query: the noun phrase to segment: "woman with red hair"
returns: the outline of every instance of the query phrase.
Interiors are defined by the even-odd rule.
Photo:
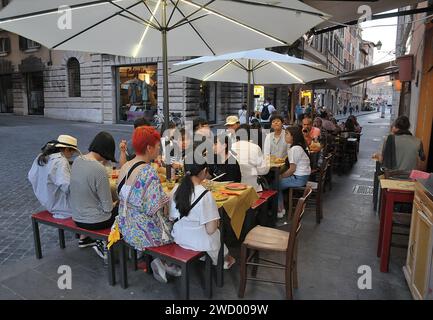
[[[132,138],[132,144],[137,156],[130,161],[126,162],[119,174],[119,183],[118,187],[119,195],[119,214],[117,218],[119,230],[123,236],[124,241],[140,251],[144,251],[148,247],[152,247],[159,246],[173,242],[171,235],[172,226],[168,219],[168,205],[169,199],[163,190],[157,172],[150,164],[160,153],[160,135],[155,128],[148,126],[135,128]],[[167,282],[166,276],[166,272],[173,275],[180,275],[178,270],[168,266],[159,259],[154,259],[151,265],[154,276],[158,281]]]

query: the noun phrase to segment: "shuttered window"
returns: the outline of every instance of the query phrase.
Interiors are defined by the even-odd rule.
[[[67,63],[68,82],[69,86],[69,96],[72,97],[81,97],[81,93],[80,72],[80,66],[79,61],[75,58],[70,58]]]

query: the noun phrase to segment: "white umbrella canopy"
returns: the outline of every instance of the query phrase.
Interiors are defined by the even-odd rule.
[[[315,80],[335,77],[335,75],[323,69],[321,65],[316,63],[263,49],[252,50],[225,54],[217,56],[206,56],[177,63],[173,67],[170,73],[207,81],[216,81],[248,83],[248,70],[250,70],[252,83],[259,84],[285,84],[306,83]]]
[[[264,1],[250,0],[121,0],[109,1],[69,0],[14,0],[0,12],[0,28],[16,33],[54,49],[96,52],[135,57],[153,57],[162,55],[163,45],[160,32],[167,26],[167,45],[169,56],[214,55],[232,51],[274,46],[289,45],[314,26],[328,19],[329,16],[296,0],[279,0],[277,5],[268,4]],[[59,7],[65,5],[71,8],[71,29],[58,28],[58,23],[64,13],[59,13]]]
[[[316,80],[333,78],[335,75],[327,71],[320,64],[263,49],[252,50],[225,54],[217,56],[206,56],[181,62],[174,65],[171,73],[206,81],[214,81],[248,83],[247,103],[248,107],[248,116],[251,112],[251,84],[301,84]]]

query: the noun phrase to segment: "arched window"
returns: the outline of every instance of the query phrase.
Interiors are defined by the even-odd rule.
[[[80,72],[80,66],[79,61],[75,58],[70,58],[67,63],[68,82],[69,86],[69,96],[72,97],[81,97],[81,93]]]

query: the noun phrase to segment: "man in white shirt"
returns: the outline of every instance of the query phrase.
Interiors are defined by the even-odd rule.
[[[270,119],[272,115],[272,113],[276,111],[276,108],[270,103],[271,99],[270,98],[266,98],[264,102],[264,103],[260,109],[260,118],[263,128],[268,129],[270,128]]]

